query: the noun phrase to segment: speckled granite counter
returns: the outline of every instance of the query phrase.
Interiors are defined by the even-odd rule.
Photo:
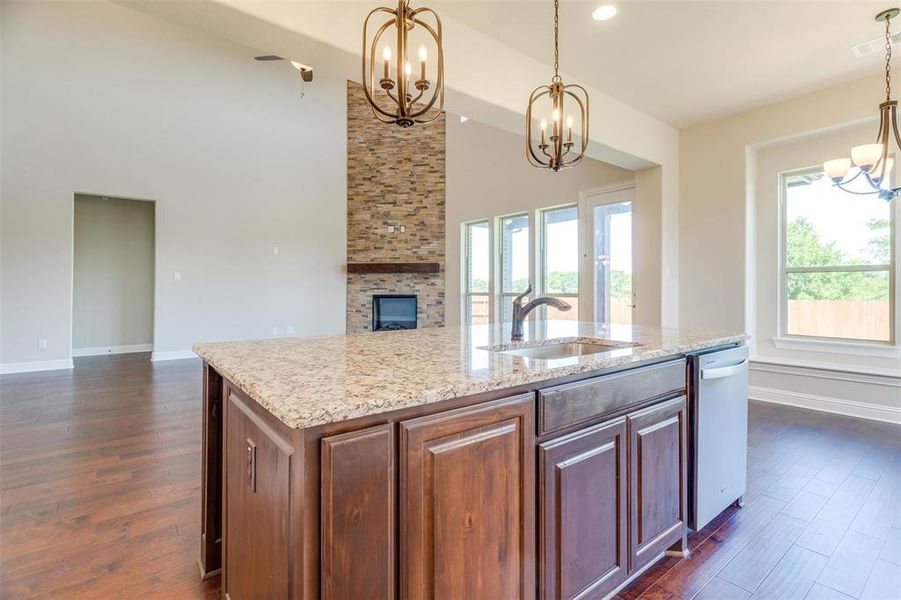
[[[747,337],[743,334],[689,331],[649,327],[611,326],[591,322],[544,321],[528,322],[525,342],[509,343],[509,324],[502,329],[495,325],[439,328],[343,335],[195,344],[193,351],[289,427],[303,428],[566,376],[677,355],[709,347],[741,342]],[[559,342],[563,338],[582,341],[607,340],[638,343],[634,347],[612,348],[609,352],[550,360],[513,356],[490,350],[494,346],[517,347]]]

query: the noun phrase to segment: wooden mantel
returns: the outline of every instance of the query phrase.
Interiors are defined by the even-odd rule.
[[[381,274],[390,273],[440,273],[440,264],[435,262],[354,262],[347,264],[347,273],[377,273]]]

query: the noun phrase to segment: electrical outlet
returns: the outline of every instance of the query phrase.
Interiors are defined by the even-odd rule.
[[[173,280],[176,281],[180,281],[181,279],[181,273],[180,271],[177,271],[173,272]]]
[[[279,328],[274,326],[272,327],[271,328],[271,333],[274,337],[275,336],[279,335]]]
[[[39,338],[38,341],[38,349],[42,350],[46,350],[48,347],[48,340],[45,338]]]
[[[295,329],[293,326],[290,326],[286,327],[286,334],[289,335],[294,335],[295,333]]]
[[[388,225],[387,230],[389,234],[391,234],[395,233],[395,226],[393,225]]]
[[[273,246],[272,252],[273,250],[273,255],[278,255],[279,253],[279,247],[277,246]]]

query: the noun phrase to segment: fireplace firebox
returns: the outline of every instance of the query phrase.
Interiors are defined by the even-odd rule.
[[[417,325],[417,295],[410,295],[394,294],[386,295],[373,295],[372,310],[372,331],[415,329]]]

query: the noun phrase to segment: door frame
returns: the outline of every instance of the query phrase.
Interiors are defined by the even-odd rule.
[[[635,305],[636,276],[634,247],[636,230],[635,221],[636,183],[631,181],[593,188],[579,192],[579,219],[580,223],[579,240],[580,263],[579,268],[579,319],[583,321],[594,321],[596,304],[595,291],[595,275],[593,251],[594,242],[593,221],[593,211],[596,206],[619,203],[627,201],[632,202],[632,242],[633,246],[632,261],[632,301],[631,305],[634,321]],[[623,199],[622,192],[631,192],[629,199]]]

